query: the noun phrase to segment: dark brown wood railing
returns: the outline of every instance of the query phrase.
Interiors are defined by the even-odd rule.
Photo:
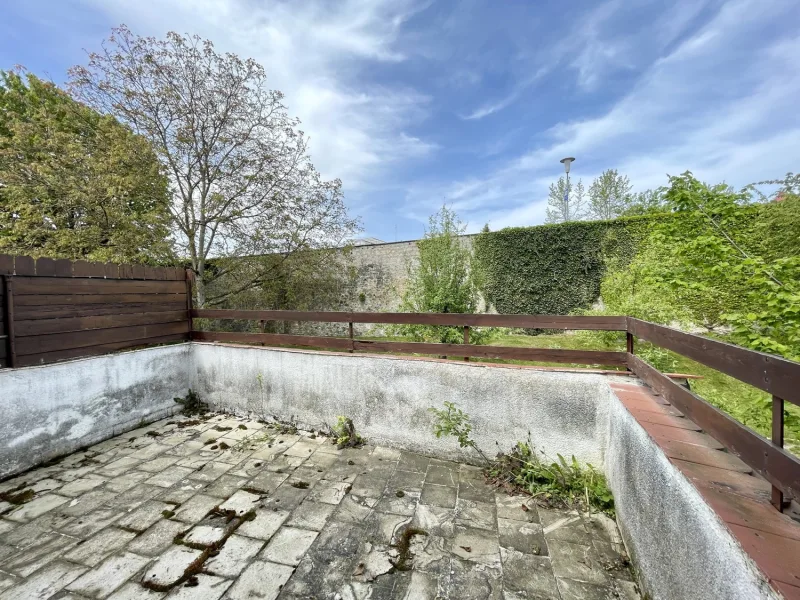
[[[784,401],[800,405],[800,364],[781,358],[629,317],[619,316],[581,316],[333,312],[216,310],[200,309],[190,311],[193,318],[271,321],[326,322],[348,323],[349,336],[345,338],[283,334],[206,331],[192,331],[192,338],[199,341],[298,346],[337,350],[424,354],[464,357],[506,359],[591,365],[624,366],[767,480],[773,487],[772,502],[781,511],[786,505],[786,497],[800,499],[800,459],[783,449]],[[636,356],[634,346],[637,339],[668,349],[773,395],[772,440],[767,439],[734,419]],[[626,331],[626,352],[528,348],[469,345],[469,328],[480,326],[569,330]],[[463,327],[465,344],[450,344],[361,340],[354,337],[353,323],[441,325]]]

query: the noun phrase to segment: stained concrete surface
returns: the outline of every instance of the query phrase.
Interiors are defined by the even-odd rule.
[[[338,450],[328,438],[308,432],[295,432],[252,420],[216,415],[204,421],[178,417],[132,431],[0,484],[0,493],[23,494],[28,502],[0,504],[0,599],[245,599],[408,599],[445,598],[562,599],[639,598],[615,522],[602,515],[538,508],[523,496],[510,496],[487,485],[477,468],[377,446]],[[404,539],[409,541],[407,561],[400,555]]]

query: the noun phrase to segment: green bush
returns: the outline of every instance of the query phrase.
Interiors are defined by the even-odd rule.
[[[589,307],[599,298],[601,281],[609,263],[621,268],[634,258],[640,242],[648,236],[654,223],[675,218],[669,215],[660,214],[616,219],[609,221],[573,222],[522,228],[510,228],[495,232],[484,232],[475,237],[475,256],[482,274],[481,288],[487,302],[492,304],[499,313],[542,314],[569,314]]]

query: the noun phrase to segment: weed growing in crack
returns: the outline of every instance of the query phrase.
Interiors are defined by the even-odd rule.
[[[536,501],[549,506],[563,506],[586,511],[594,509],[615,517],[613,494],[609,490],[605,476],[590,464],[581,465],[573,455],[569,462],[558,453],[558,461],[548,461],[541,450],[538,455],[532,444],[529,436],[527,442],[518,442],[511,452],[506,454],[499,454],[495,462],[487,471],[490,480],[497,485],[515,490],[521,489],[532,496]]]
[[[243,523],[255,519],[256,514],[254,509],[238,517],[235,511],[231,510],[222,511],[219,507],[215,507],[208,513],[207,517],[221,517],[226,519],[227,526],[223,535],[219,540],[210,544],[202,544],[187,542],[185,536],[189,529],[176,535],[173,539],[174,544],[186,546],[203,552],[191,563],[187,567],[177,579],[168,583],[158,583],[142,579],[140,583],[144,588],[158,592],[168,592],[178,585],[185,584],[190,587],[196,585],[197,575],[203,572],[204,565],[208,558],[216,555],[230,537]]]
[[[332,429],[338,449],[347,448],[351,448],[358,447],[364,444],[366,440],[356,432],[352,419],[344,416],[337,416],[337,423]]]
[[[435,415],[434,430],[434,435],[438,438],[449,436],[456,437],[461,448],[471,448],[477,452],[488,466],[492,463],[481,450],[470,436],[472,430],[472,426],[470,416],[457,407],[455,403],[444,401],[445,409],[438,409],[432,406],[428,410]]]
[[[24,504],[30,501],[34,498],[35,492],[31,489],[24,489],[28,483],[24,482],[14,488],[5,492],[0,493],[0,501],[3,501],[13,505],[19,505]]]
[[[174,401],[182,405],[183,407],[182,413],[187,416],[192,416],[207,412],[209,409],[208,405],[199,398],[198,394],[191,389],[189,389],[187,395],[183,398],[175,397]]]
[[[536,452],[529,435],[527,442],[520,442],[508,453],[499,453],[494,461],[490,461],[471,438],[472,425],[470,416],[451,402],[444,402],[445,409],[430,408],[429,411],[435,414],[434,433],[437,438],[448,436],[456,437],[461,448],[472,448],[478,452],[486,463],[485,474],[489,482],[510,492],[523,492],[528,494],[541,505],[567,507],[586,511],[597,510],[614,517],[614,500],[604,475],[590,464],[581,465],[573,455],[569,462],[558,453],[556,462],[547,460],[542,451]]]

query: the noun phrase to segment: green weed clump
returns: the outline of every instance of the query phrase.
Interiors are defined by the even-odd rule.
[[[190,416],[201,414],[207,412],[209,409],[208,405],[204,402],[200,400],[199,395],[189,388],[187,395],[183,398],[177,397],[173,400],[183,406],[183,415]]]
[[[337,416],[337,423],[332,429],[338,449],[349,447],[357,447],[365,444],[365,439],[356,432],[352,419],[344,416]]]
[[[529,437],[527,442],[518,442],[512,451],[506,454],[499,454],[495,462],[487,471],[490,480],[496,484],[513,490],[520,489],[529,494],[537,501],[546,505],[574,508],[583,511],[598,510],[614,518],[615,514],[613,496],[608,487],[605,476],[590,464],[581,465],[573,455],[569,462],[558,453],[558,461],[550,462],[536,454]]]
[[[490,482],[511,492],[522,491],[529,494],[537,501],[546,505],[574,508],[583,511],[597,510],[615,517],[613,497],[609,489],[604,475],[590,464],[581,465],[573,455],[569,463],[560,453],[556,462],[549,462],[535,452],[529,435],[527,442],[518,442],[510,453],[497,455],[494,461],[489,461],[470,436],[472,429],[471,417],[451,402],[444,402],[445,409],[428,408],[435,416],[433,432],[436,437],[455,437],[461,448],[474,448],[486,462],[485,474]]]

